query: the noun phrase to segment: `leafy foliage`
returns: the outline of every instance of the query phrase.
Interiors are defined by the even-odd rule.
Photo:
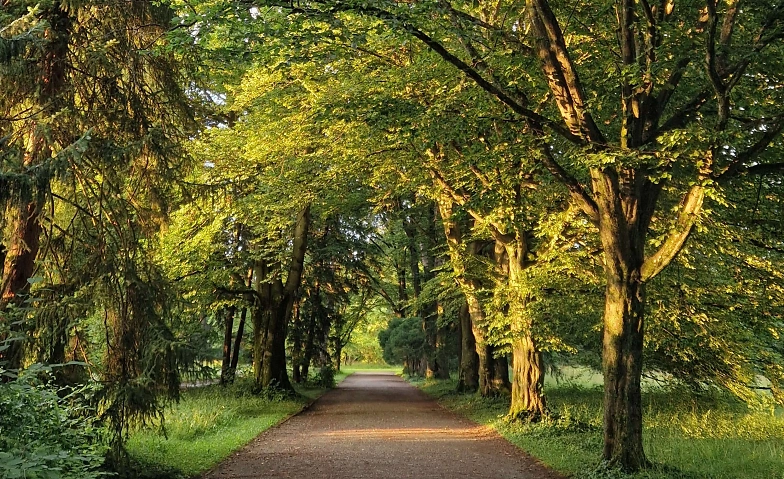
[[[51,382],[50,369],[38,366],[29,368],[14,381],[0,384],[0,476],[4,479],[30,478],[43,479],[92,479],[106,476],[102,469],[108,447],[109,432],[96,420],[96,411],[91,404],[96,384],[74,388],[59,388]]]
[[[412,363],[422,358],[426,345],[426,340],[425,333],[422,327],[422,318],[411,317],[409,318],[396,318],[391,320],[386,330],[381,331],[378,336],[380,344],[384,352],[383,356],[385,361],[389,364],[393,365],[398,364],[404,364],[407,373],[411,373]]]

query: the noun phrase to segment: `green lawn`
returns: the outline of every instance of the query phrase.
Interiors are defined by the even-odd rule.
[[[300,396],[295,398],[279,397],[263,397],[251,394],[247,382],[239,381],[237,385],[226,388],[217,385],[195,388],[184,391],[180,402],[171,406],[166,412],[165,436],[157,429],[140,429],[131,433],[127,446],[130,456],[138,465],[141,477],[160,478],[195,477],[210,469],[265,430],[277,424],[301,410],[304,406],[323,393],[326,389],[297,387]],[[347,377],[345,372],[335,376],[338,382]]]
[[[698,399],[685,391],[648,387],[644,394],[645,420],[644,438],[647,455],[655,465],[654,469],[631,476],[637,478],[662,479],[666,478],[711,479],[784,479],[784,417],[765,401],[753,408],[721,395]],[[510,425],[503,419],[509,402],[506,398],[488,400],[472,395],[454,393],[455,381],[411,381],[438,399],[443,405],[480,423],[493,426],[509,440],[555,469],[576,478],[628,477],[612,472],[600,471],[599,456],[602,445],[601,388],[592,381],[586,381],[590,386],[579,385],[574,381],[547,384],[548,406],[557,413],[557,419],[536,424]]]

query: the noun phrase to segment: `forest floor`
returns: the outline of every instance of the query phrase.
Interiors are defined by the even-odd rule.
[[[557,479],[563,477],[546,468],[501,437],[489,427],[477,425],[442,408],[430,397],[391,373],[373,372],[358,372],[348,377],[335,389],[322,396],[304,412],[265,432],[206,475],[206,479],[278,478],[368,479],[381,478],[490,478]]]

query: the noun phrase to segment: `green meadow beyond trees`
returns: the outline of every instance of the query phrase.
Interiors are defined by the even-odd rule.
[[[769,478],[784,471],[784,2],[778,0],[308,0],[0,0],[0,478],[197,477],[358,369],[391,368],[460,414],[492,427],[543,464],[568,477]]]

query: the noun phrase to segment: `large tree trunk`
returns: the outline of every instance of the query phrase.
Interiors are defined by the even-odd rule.
[[[533,421],[537,420],[546,414],[546,405],[543,393],[543,386],[544,380],[542,355],[536,346],[534,338],[530,334],[517,336],[512,342],[513,366],[512,397],[508,417],[514,420],[519,419]]]
[[[643,278],[644,250],[648,218],[640,210],[638,197],[624,195],[619,191],[621,187],[617,177],[594,171],[593,176],[600,216],[599,231],[604,253],[606,284],[603,332],[604,416],[604,439],[603,458],[611,464],[628,471],[636,471],[649,465],[643,450],[642,433],[641,383],[644,328],[644,305],[645,299]],[[635,211],[639,212],[635,217],[626,216]]]
[[[42,230],[39,220],[41,209],[49,192],[49,180],[32,176],[31,181],[38,190],[33,192],[33,198],[21,199],[27,203],[12,206],[9,220],[11,235],[4,260],[0,288],[0,322],[6,318],[5,310],[9,304],[21,304],[30,287],[29,280],[32,276],[40,247],[40,237]],[[35,114],[57,111],[61,101],[60,97],[67,84],[67,62],[65,58],[68,52],[73,20],[69,14],[58,2],[43,12],[49,25],[47,29],[47,49],[41,61],[41,75],[30,79],[39,85],[40,95],[38,99],[43,108]],[[30,127],[29,141],[21,170],[28,174],[42,161],[50,157],[53,153],[45,138],[39,134],[37,125],[34,121]],[[0,359],[7,362],[5,368],[18,370],[21,366],[23,353],[23,341],[15,340],[9,343],[9,348],[0,353]],[[11,326],[10,330],[20,333],[19,328]],[[33,105],[29,109],[38,110],[38,106]]]
[[[509,393],[511,388],[510,382],[508,376],[508,362],[505,357],[494,358],[495,348],[486,341],[484,332],[481,328],[476,326],[476,322],[472,320],[472,328],[474,336],[476,340],[476,352],[478,356],[479,384],[479,391],[481,396],[486,397],[493,397]]]
[[[644,328],[644,285],[634,278],[639,274],[639,270],[633,270],[624,277],[613,277],[608,274],[605,303],[603,341],[604,407],[604,440],[603,459],[628,471],[634,471],[647,466],[648,462],[643,450],[642,435],[641,377]]]
[[[531,298],[527,295],[513,294],[507,308],[507,316],[511,322],[512,338],[511,342],[513,364],[512,395],[508,418],[515,420],[539,420],[547,411],[543,392],[544,372],[541,353],[533,334],[533,322],[528,310]],[[506,276],[509,286],[516,292],[527,289],[525,285],[524,271],[530,264],[526,261],[529,254],[528,233],[524,231],[518,231],[513,235],[504,235],[496,231],[496,259],[499,263],[499,268]]]
[[[487,343],[484,329],[485,319],[485,314],[476,292],[480,290],[482,286],[477,280],[467,276],[463,255],[478,255],[479,243],[475,241],[471,242],[467,248],[463,241],[461,227],[452,215],[453,203],[447,197],[438,204],[456,280],[465,296],[471,325],[471,329],[475,342],[475,349],[478,359],[478,384],[480,394],[485,397],[494,396],[510,391],[510,385],[507,374],[500,375],[496,368],[504,366],[496,363],[493,353],[493,347]],[[502,362],[506,364],[505,358]]]
[[[461,351],[457,390],[460,392],[474,392],[478,390],[479,386],[479,359],[476,348],[476,343],[472,329],[471,319],[469,313],[468,305],[466,302],[460,309],[460,315]]]
[[[261,389],[261,381],[264,359],[265,361],[265,348],[267,341],[269,322],[267,318],[268,312],[265,307],[266,300],[261,300],[254,309],[252,317],[253,323],[253,356],[252,360],[255,388]],[[261,289],[267,289],[266,286]]]
[[[293,387],[289,379],[286,367],[285,350],[288,317],[285,305],[279,305],[270,312],[269,317],[268,331],[264,348],[264,358],[259,378],[257,378],[258,384],[265,388],[272,387],[286,391],[292,391]]]
[[[505,395],[511,393],[511,383],[509,377],[509,362],[506,355],[496,356],[497,347],[492,346],[491,351],[492,365],[491,369],[493,374],[492,381],[493,386],[492,387],[493,394],[503,394]]]
[[[2,283],[0,287],[0,317],[5,318],[5,309],[11,304],[20,305],[31,287],[28,280],[32,277],[36,260],[40,246],[40,235],[42,230],[39,220],[39,211],[36,203],[32,202],[17,208],[11,220],[14,225],[11,238],[11,243],[6,255],[3,267]],[[6,360],[6,369],[18,369],[22,366],[23,342],[20,338],[9,342],[6,350],[0,353],[0,360]],[[18,334],[23,332],[17,327],[10,325],[9,330]]]
[[[296,294],[301,282],[307,245],[307,235],[310,223],[310,204],[298,213],[293,236],[293,246],[285,285],[280,276],[281,264],[274,262],[270,264],[262,260],[257,262],[256,269],[257,290],[259,294],[257,312],[254,316],[254,375],[257,389],[273,387],[289,391],[294,391],[287,374],[285,348],[289,319],[293,310]]]

